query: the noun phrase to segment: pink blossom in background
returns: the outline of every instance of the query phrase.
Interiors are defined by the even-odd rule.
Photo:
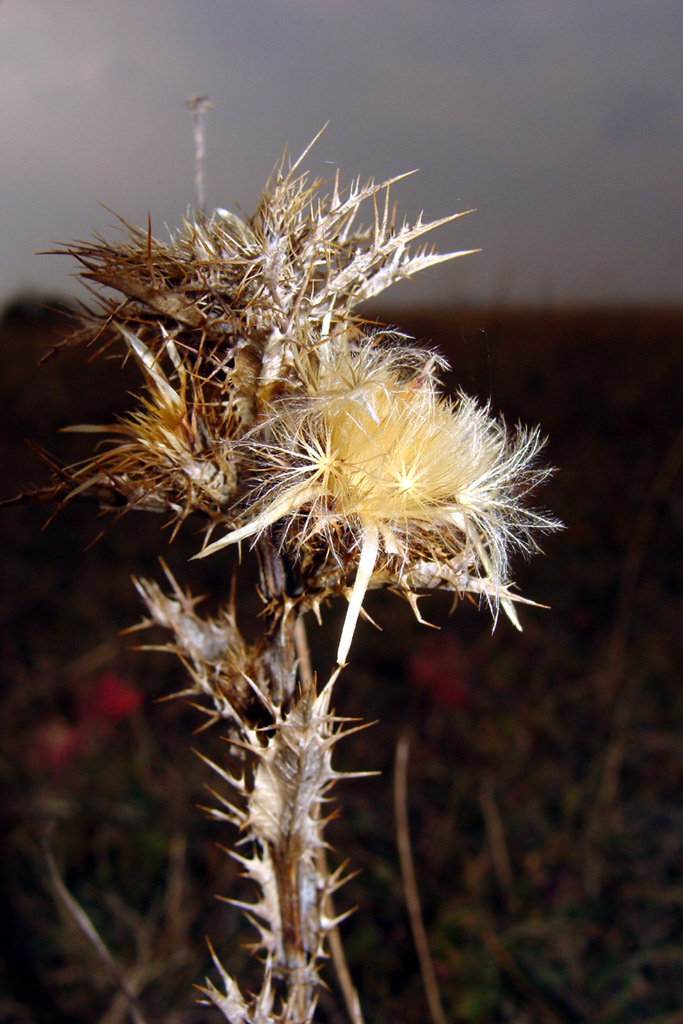
[[[62,715],[55,715],[38,726],[31,734],[26,756],[29,766],[35,771],[59,774],[80,758],[90,755],[115,724],[123,721],[138,711],[143,701],[142,693],[114,672],[106,672],[84,685],[84,691],[78,704],[75,720],[70,721]]]
[[[141,707],[143,698],[141,692],[132,687],[124,678],[113,672],[106,672],[97,678],[88,690],[81,708],[81,719],[90,724],[100,721],[109,722],[117,722],[123,720],[131,715]]]

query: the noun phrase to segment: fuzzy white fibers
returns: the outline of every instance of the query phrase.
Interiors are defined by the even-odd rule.
[[[425,559],[444,564],[459,556],[471,575],[487,580],[489,595],[506,594],[508,553],[511,548],[533,549],[532,530],[553,528],[551,519],[524,506],[520,498],[548,472],[535,469],[535,458],[542,444],[538,430],[518,429],[511,437],[503,422],[492,417],[489,408],[462,394],[450,399],[440,393],[435,372],[440,361],[429,353],[397,341],[392,345],[367,338],[360,344],[326,341],[302,368],[298,391],[276,401],[266,422],[243,441],[255,483],[245,504],[244,524],[204,550],[203,555],[261,533],[278,522],[281,542],[301,553],[310,539],[323,535],[333,549],[345,537],[346,553],[352,552],[355,576],[338,653],[339,664],[345,662],[365,594],[382,553],[397,564],[397,578]]]

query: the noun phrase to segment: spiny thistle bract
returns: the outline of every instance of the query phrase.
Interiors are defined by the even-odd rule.
[[[23,500],[94,500],[102,509],[162,511],[178,526],[192,513],[205,518],[204,558],[243,540],[255,547],[260,561],[262,595],[267,602],[265,634],[250,646],[240,635],[233,601],[213,618],[203,618],[169,573],[170,595],[150,580],[137,583],[153,624],[172,634],[164,648],[179,655],[189,676],[181,695],[197,697],[212,720],[223,721],[235,750],[236,773],[212,765],[234,795],[209,813],[236,824],[253,851],[238,858],[261,896],[246,908],[258,929],[265,958],[262,990],[248,1000],[215,957],[226,993],[207,982],[206,995],[231,1023],[290,1024],[312,1020],[327,933],[336,926],[330,895],[342,882],[325,867],[322,805],[339,774],[331,766],[332,747],[348,732],[329,707],[338,668],[319,694],[306,664],[302,615],[340,594],[349,603],[336,655],[345,664],[367,589],[389,586],[409,599],[418,618],[417,596],[437,588],[476,595],[517,622],[507,568],[510,551],[532,552],[535,534],[556,527],[551,517],[525,506],[526,495],[547,473],[536,465],[542,442],[537,429],[509,431],[488,409],[462,394],[447,398],[439,388],[443,359],[396,333],[373,329],[355,314],[357,306],[400,279],[463,253],[440,254],[410,245],[444,221],[396,225],[388,199],[391,184],[355,183],[344,193],[335,179],[330,196],[298,170],[301,158],[289,170],[277,167],[253,217],[247,222],[223,210],[188,219],[168,243],[122,221],[125,236],[118,244],[78,242],[65,250],[79,261],[83,279],[104,288],[75,337],[107,348],[117,342],[141,369],[146,388],[137,408],[114,424],[71,428],[105,436],[94,456],[67,468],[47,456],[54,482]],[[364,203],[374,210],[369,228],[355,225]],[[346,1001],[354,1024],[361,1020],[354,992]]]

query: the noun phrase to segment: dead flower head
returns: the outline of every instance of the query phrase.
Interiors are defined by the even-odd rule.
[[[34,496],[39,500],[93,499],[106,509],[169,511],[178,524],[193,512],[227,533],[202,551],[205,556],[244,539],[259,543],[266,533],[297,578],[297,601],[317,611],[325,597],[343,593],[350,601],[337,656],[344,663],[368,587],[391,586],[406,594],[417,613],[417,593],[437,587],[476,594],[517,621],[507,573],[510,550],[532,551],[534,532],[554,528],[553,520],[524,506],[524,496],[546,473],[535,464],[542,443],[537,430],[509,432],[488,410],[462,394],[447,399],[440,390],[438,376],[444,361],[401,336],[373,333],[355,316],[355,307],[400,280],[461,253],[439,254],[421,244],[422,235],[446,221],[396,224],[388,194],[395,180],[380,184],[355,182],[344,192],[336,178],[329,196],[297,170],[302,158],[289,169],[277,167],[252,219],[245,221],[223,210],[189,221],[167,243],[123,222],[123,242],[78,243],[67,250],[79,260],[85,280],[120,294],[100,296],[100,307],[86,316],[81,337],[107,345],[121,343],[140,368],[147,386],[137,409],[114,425],[76,428],[108,435],[94,457],[73,468],[55,467],[55,484]],[[370,226],[357,224],[360,208],[372,206]]]

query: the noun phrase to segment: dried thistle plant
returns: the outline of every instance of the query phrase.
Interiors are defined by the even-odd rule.
[[[401,279],[464,253],[437,254],[417,241],[444,221],[396,224],[388,194],[394,182],[354,184],[343,192],[336,178],[330,194],[299,170],[304,153],[290,168],[277,167],[252,218],[247,222],[224,210],[188,219],[168,243],[122,221],[122,240],[76,243],[65,250],[79,262],[81,278],[99,288],[74,340],[121,348],[139,367],[145,387],[136,408],[114,425],[73,427],[105,436],[87,461],[64,469],[52,461],[53,483],[28,497],[62,504],[86,498],[118,514],[141,509],[169,514],[177,527],[192,513],[205,522],[205,544],[198,557],[221,557],[221,549],[246,540],[258,555],[267,624],[259,641],[249,646],[240,634],[234,599],[214,618],[201,618],[192,599],[168,573],[168,592],[147,579],[137,582],[149,614],[142,625],[156,624],[170,632],[167,648],[182,658],[189,679],[182,696],[190,696],[227,729],[241,772],[211,765],[227,788],[210,814],[237,826],[252,852],[235,854],[260,895],[244,908],[258,931],[264,970],[261,991],[247,997],[215,956],[222,988],[208,980],[205,995],[231,1024],[312,1021],[327,937],[336,924],[329,897],[343,880],[325,869],[322,806],[339,775],[332,766],[333,747],[349,730],[330,708],[339,667],[319,691],[306,663],[302,616],[340,595],[349,601],[336,659],[345,665],[367,589],[386,586],[404,595],[416,610],[418,595],[436,589],[473,594],[518,624],[507,566],[510,551],[533,552],[537,533],[555,528],[552,518],[525,505],[526,494],[547,475],[536,463],[543,442],[537,429],[511,432],[484,407],[462,394],[447,398],[439,387],[444,360],[403,336],[370,328],[356,315],[357,306]],[[362,206],[372,212],[368,227],[358,223]],[[356,1022],[361,1015],[352,994],[348,1011]]]

